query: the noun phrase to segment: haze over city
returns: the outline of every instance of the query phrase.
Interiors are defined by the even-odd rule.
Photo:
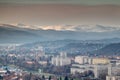
[[[120,0],[0,0],[0,80],[120,80]]]

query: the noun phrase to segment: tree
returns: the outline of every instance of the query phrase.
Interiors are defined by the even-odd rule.
[[[3,80],[3,78],[0,74],[0,80]]]
[[[45,76],[43,74],[42,79],[43,80],[45,80]]]
[[[64,80],[69,80],[68,77],[69,76],[65,76]]]
[[[72,80],[73,80],[73,78],[69,79]]]
[[[29,80],[31,80],[32,76],[32,73],[30,71]]]
[[[62,80],[62,77],[60,77],[60,80]]]
[[[49,80],[51,80],[51,78],[53,77],[49,76]]]

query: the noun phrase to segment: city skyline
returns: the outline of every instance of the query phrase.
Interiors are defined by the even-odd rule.
[[[0,80],[120,80],[120,21],[120,0],[0,0]]]

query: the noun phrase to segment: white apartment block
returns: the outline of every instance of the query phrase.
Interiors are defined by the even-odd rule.
[[[57,56],[52,58],[51,63],[56,66],[62,66],[71,64],[71,59],[67,57],[67,54],[65,53],[59,53],[61,54]]]
[[[76,56],[75,59],[75,63],[84,64],[92,64],[92,58],[91,58],[87,56]]]

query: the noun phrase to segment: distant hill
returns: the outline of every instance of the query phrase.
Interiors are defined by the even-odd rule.
[[[28,43],[35,41],[37,39],[41,39],[41,40],[44,38],[39,35],[38,37],[38,35],[33,33],[29,31],[27,31],[27,29],[18,28],[14,26],[10,25],[0,25],[0,43],[4,44],[5,43],[21,43],[30,42]]]
[[[65,46],[58,49],[59,50],[61,50],[62,52],[62,50],[66,52],[74,54],[74,53],[85,54],[92,51],[100,49],[105,46],[104,44],[100,44],[96,43],[92,44],[94,43],[72,43],[65,45]]]
[[[75,31],[71,31],[67,30],[63,31],[52,30],[34,29],[24,28],[24,25],[19,25],[19,27],[17,26],[6,24],[0,24],[0,44],[13,43],[24,43],[24,45],[19,46],[19,48],[26,47],[28,48],[26,49],[32,49],[40,46],[41,48],[42,46],[46,53],[58,53],[62,51],[66,51],[65,52],[74,54],[76,53],[83,54],[88,53],[102,55],[120,55],[120,40],[119,36],[117,39],[116,35],[117,37],[120,33],[120,31],[106,32],[89,32]],[[20,27],[23,26],[22,28]]]
[[[110,44],[100,49],[93,52],[91,53],[95,54],[93,53],[100,55],[120,55],[120,43],[112,43],[114,44]]]
[[[58,53],[64,51],[68,53],[74,54],[79,53],[80,54],[84,54],[90,51],[90,52],[96,50],[100,49],[105,46],[105,44],[99,43],[88,43],[83,41],[77,40],[59,40],[55,41],[52,41],[38,42],[27,44],[22,45],[19,47],[23,47],[32,48],[42,46],[44,49],[46,53]]]
[[[78,53],[76,54],[85,54],[87,53],[101,55],[120,55],[120,43],[109,43],[105,44],[104,42],[102,43],[103,40],[99,41],[99,44],[97,40],[96,43],[93,41],[91,43],[87,41],[73,40],[58,40],[56,41],[50,41],[38,42],[27,44],[21,45],[20,47],[34,48],[37,47],[42,46],[45,52],[48,53],[58,53],[62,51],[64,51],[68,53],[74,54]]]
[[[115,38],[118,37],[119,37],[120,31],[106,32],[92,32],[80,31],[76,31],[62,30],[64,31],[60,30],[61,31],[57,30],[44,30],[40,28],[41,29],[35,29],[27,28],[23,27],[26,25],[15,25],[17,26],[6,24],[0,24],[0,44],[3,43],[28,43],[45,41],[49,41],[64,40],[73,40],[73,44],[75,39],[79,43],[103,43],[105,44],[116,43],[120,42],[120,38]],[[33,28],[35,27],[33,26],[29,26]],[[98,26],[97,24],[96,26]],[[80,25],[79,27],[81,27]]]

